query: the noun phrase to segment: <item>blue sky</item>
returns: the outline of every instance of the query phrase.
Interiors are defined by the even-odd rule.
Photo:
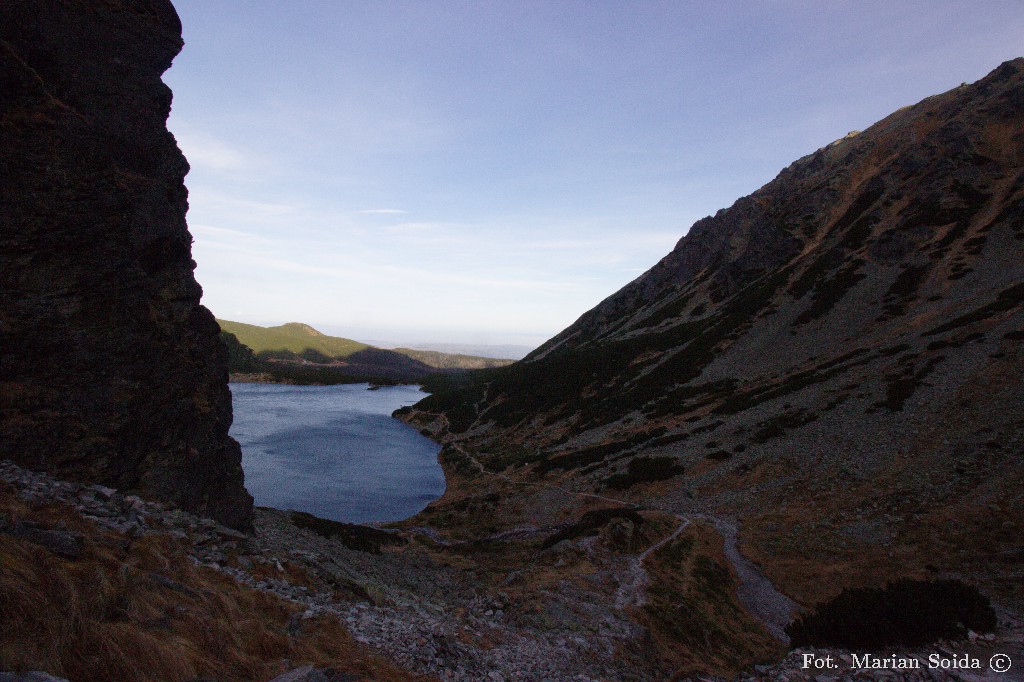
[[[169,126],[191,164],[189,222],[205,303],[219,317],[263,325],[299,320],[338,335],[360,339],[538,345],[658,261],[694,222],[762,186],[793,160],[922,98],[980,78],[1007,59],[1024,55],[1024,1],[711,2],[584,1],[175,0],[187,43],[164,78],[175,94]]]

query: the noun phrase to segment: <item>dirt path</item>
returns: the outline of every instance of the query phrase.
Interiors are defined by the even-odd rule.
[[[774,636],[788,644],[789,640],[785,633],[785,627],[800,610],[799,605],[788,597],[777,590],[756,564],[742,555],[738,548],[738,528],[736,524],[720,517],[705,515],[694,515],[712,523],[724,540],[724,552],[734,569],[740,582],[737,593],[741,601],[753,615],[759,619]]]
[[[616,608],[623,609],[630,606],[642,606],[646,600],[646,588],[649,581],[643,563],[648,556],[677,538],[690,524],[690,520],[682,517],[677,517],[681,521],[675,531],[636,556],[629,560],[628,577],[619,587],[616,594]]]
[[[439,533],[434,528],[422,526],[403,528],[399,530],[389,529],[383,529],[387,532],[400,533],[412,533],[426,537],[439,546],[449,547],[477,543],[515,539],[522,539],[542,535],[546,536],[567,528],[570,524],[560,524],[558,525],[540,527],[534,526],[523,526],[503,531],[487,536],[470,540],[447,540],[441,537]]]
[[[645,602],[648,579],[643,563],[647,557],[676,538],[695,518],[709,521],[724,539],[724,554],[734,569],[739,581],[737,592],[739,599],[752,614],[763,623],[772,635],[785,642],[789,641],[784,629],[800,609],[794,601],[777,590],[756,564],[742,555],[738,548],[738,527],[734,522],[717,516],[702,514],[682,515],[667,509],[653,508],[673,514],[680,522],[675,531],[629,560],[627,577],[618,588],[616,595],[616,607],[639,606]],[[459,445],[450,445],[462,454],[483,474],[499,478],[512,484],[556,490],[570,497],[583,497],[603,500],[631,508],[638,507],[634,503],[597,494],[571,491],[556,485],[518,481],[504,474],[487,470],[478,460]],[[505,531],[486,539],[507,539],[518,536],[524,537],[549,530],[532,527],[525,527]]]

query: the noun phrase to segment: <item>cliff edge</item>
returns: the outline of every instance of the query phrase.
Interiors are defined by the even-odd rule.
[[[182,47],[180,20],[166,0],[40,2],[36,0],[7,0],[0,7],[0,259],[0,455],[28,467],[139,492],[242,529],[251,524],[252,498],[244,489],[239,445],[227,435],[232,416],[227,380],[227,358],[213,314],[199,304],[202,291],[194,278],[190,235],[186,227],[187,191],[182,181],[189,168],[166,125],[172,94],[160,78]]]

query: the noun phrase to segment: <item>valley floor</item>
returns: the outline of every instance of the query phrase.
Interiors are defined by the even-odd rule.
[[[229,652],[247,651],[231,665],[194,657],[187,666],[165,670],[158,679],[266,679],[304,664],[335,668],[336,679],[561,680],[658,680],[690,677],[789,680],[891,679],[926,680],[1021,679],[986,670],[995,653],[1007,653],[1015,664],[1024,664],[1024,625],[1016,614],[1002,612],[996,636],[898,654],[919,657],[924,669],[909,672],[853,670],[850,652],[814,651],[815,661],[831,655],[839,670],[802,668],[804,652],[790,652],[751,614],[778,613],[781,596],[737,550],[735,529],[724,520],[620,508],[595,528],[567,525],[524,527],[473,538],[453,538],[425,526],[379,530],[328,523],[311,526],[285,512],[258,508],[254,535],[245,536],[209,521],[102,487],[64,482],[1,462],[0,471],[0,547],[4,569],[3,611],[7,614],[0,651],[3,669],[40,669],[79,680],[88,652],[98,666],[110,652],[75,650],[95,645],[41,624],[32,604],[46,595],[41,576],[63,587],[65,600],[86,602],[74,589],[92,589],[75,578],[84,571],[99,574],[103,555],[114,572],[102,581],[106,605],[88,614],[91,626],[155,648],[150,657],[174,657],[169,643],[195,636],[196,624],[225,610],[228,626],[217,645]],[[966,655],[984,661],[985,670],[927,670],[929,654],[952,662]],[[743,650],[722,652],[714,628]],[[119,671],[119,679],[153,679],[150,671]],[[672,611],[687,609],[685,620],[665,621]],[[692,653],[673,659],[672,650]]]

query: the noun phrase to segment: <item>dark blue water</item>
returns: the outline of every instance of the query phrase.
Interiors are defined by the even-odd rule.
[[[325,518],[354,523],[401,520],[415,514],[444,493],[445,481],[436,457],[440,447],[414,429],[390,416],[394,410],[426,397],[417,387],[401,386],[369,391],[366,384],[329,386],[301,386],[232,383],[234,419],[230,434],[241,443],[246,486],[258,505],[303,511]]]

